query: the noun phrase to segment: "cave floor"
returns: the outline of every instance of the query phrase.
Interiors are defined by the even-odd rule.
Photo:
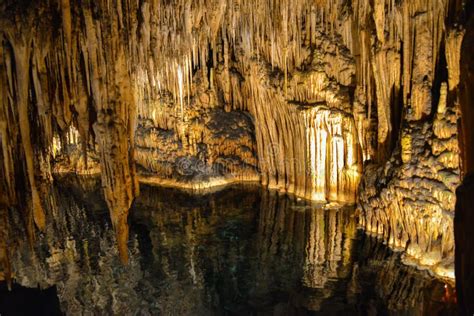
[[[143,186],[130,212],[129,264],[125,266],[119,261],[106,205],[100,192],[100,180],[71,178],[61,181],[51,192],[51,206],[48,212],[48,226],[45,233],[37,237],[33,247],[21,239],[25,231],[13,228],[20,218],[10,213],[12,230],[17,239],[11,259],[14,275],[13,291],[8,292],[4,283],[0,287],[0,314],[5,315],[31,311],[53,314],[60,311],[67,314],[122,314],[221,315],[275,314],[279,315],[308,314],[356,314],[360,315],[409,314],[451,314],[455,312],[451,287],[432,277],[426,272],[401,264],[399,255],[358,229],[353,207],[343,206],[330,209],[253,185],[234,185],[213,193],[195,194],[168,188]],[[22,304],[25,296],[31,304]]]

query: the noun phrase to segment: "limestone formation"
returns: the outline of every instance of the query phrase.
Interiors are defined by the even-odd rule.
[[[414,259],[417,265],[430,266],[435,273],[444,277],[454,278],[454,254],[453,223],[455,199],[455,189],[459,182],[459,150],[456,124],[458,117],[454,108],[446,106],[447,84],[442,82],[437,112],[432,122],[410,122],[403,128],[400,148],[385,165],[378,168],[366,168],[364,180],[360,189],[360,207],[364,215],[361,223],[367,231],[382,236],[394,248],[405,249],[408,256],[407,263]]]
[[[460,153],[466,145],[458,142],[461,75],[461,49],[465,32],[464,23],[456,23],[455,16],[466,1],[442,0],[356,0],[352,1],[310,0],[198,0],[83,0],[20,1],[6,0],[0,3],[0,209],[14,209],[25,218],[31,243],[35,236],[33,221],[39,230],[44,230],[49,215],[47,188],[60,173],[101,174],[102,186],[123,262],[127,261],[128,213],[139,192],[138,181],[196,189],[239,181],[257,181],[265,186],[317,202],[357,203],[363,228],[384,238],[393,247],[406,250],[407,261],[431,267],[437,274],[451,278],[454,249],[453,220],[456,187],[460,181]]]

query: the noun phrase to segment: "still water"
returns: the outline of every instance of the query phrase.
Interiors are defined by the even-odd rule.
[[[12,306],[17,298],[26,296],[32,306],[38,301],[38,310],[46,314],[63,313],[69,314],[172,315],[293,315],[320,314],[324,315],[449,314],[454,310],[445,284],[432,278],[428,273],[401,264],[399,255],[390,251],[378,241],[358,231],[353,207],[342,207],[329,209],[255,186],[243,185],[233,186],[214,193],[198,195],[172,189],[143,186],[130,214],[129,266],[123,266],[119,260],[106,206],[102,198],[98,180],[65,178],[50,192],[48,229],[33,242],[33,246],[26,240],[21,217],[16,214],[9,214],[12,236],[16,236],[11,255],[15,284],[12,292],[7,292],[4,284],[0,289],[0,306],[6,314],[21,310],[21,306]],[[37,288],[26,295],[27,288]],[[45,308],[41,303],[49,302]]]

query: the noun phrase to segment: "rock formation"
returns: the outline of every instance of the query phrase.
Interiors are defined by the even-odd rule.
[[[372,309],[402,313],[436,311],[436,306],[446,307],[448,302],[443,302],[443,284],[435,280],[426,272],[399,264],[399,256],[371,238],[358,239],[356,218],[352,216],[352,207],[324,209],[304,200],[299,201],[274,191],[268,191],[254,185],[234,186],[212,194],[195,195],[173,189],[144,186],[131,211],[130,256],[128,266],[122,265],[117,255],[113,232],[103,225],[107,216],[107,208],[98,189],[100,182],[98,178],[87,177],[79,180],[63,178],[59,187],[50,192],[52,204],[47,206],[52,212],[44,232],[32,250],[25,238],[23,229],[10,228],[11,239],[15,242],[11,256],[16,282],[24,286],[44,288],[55,284],[62,311],[75,314],[106,313],[145,313],[202,314],[230,312],[248,314],[256,311],[274,313],[282,310],[290,314],[298,310],[329,312],[349,312]],[[21,220],[20,215],[12,213],[10,219],[14,221]],[[347,305],[337,301],[347,297]]]
[[[402,128],[400,146],[385,164],[376,170],[373,165],[366,168],[363,182],[360,189],[360,205],[363,213],[362,224],[368,232],[381,235],[395,248],[405,249],[408,255],[419,265],[430,266],[438,275],[454,278],[453,262],[454,258],[453,222],[455,198],[455,189],[459,182],[459,150],[457,138],[457,116],[455,110],[446,108],[447,87],[445,83],[441,84],[440,102],[432,122],[408,122]]]
[[[128,214],[134,198],[139,194],[138,181],[196,189],[238,181],[258,181],[265,186],[318,202],[358,203],[362,227],[386,240],[391,247],[406,250],[406,262],[429,267],[440,276],[452,278],[454,251],[453,221],[456,187],[461,181],[460,157],[468,156],[469,131],[459,142],[458,123],[463,106],[458,88],[463,85],[460,62],[466,22],[455,17],[466,10],[465,1],[443,0],[374,0],[333,1],[329,0],[219,0],[205,1],[175,0],[89,0],[78,2],[67,0],[18,1],[6,0],[0,4],[0,175],[0,210],[13,208],[24,217],[31,242],[35,237],[33,222],[39,230],[44,230],[49,217],[47,187],[59,173],[94,174],[99,173],[122,260],[127,262]]]

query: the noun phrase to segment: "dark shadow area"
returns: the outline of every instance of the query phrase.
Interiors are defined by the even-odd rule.
[[[0,282],[0,315],[5,316],[34,315],[63,315],[60,309],[60,305],[57,293],[56,287],[51,287],[43,290],[23,287],[17,284],[14,284],[10,292],[5,282]]]
[[[461,49],[459,100],[460,100],[461,120],[459,128],[462,165],[465,176],[462,184],[457,190],[456,194],[457,198],[454,223],[455,237],[455,263],[456,283],[460,313],[463,315],[474,315],[474,252],[472,230],[474,223],[474,110],[474,6],[473,1],[469,1],[458,19],[466,19],[460,22],[464,24],[466,31]]]

